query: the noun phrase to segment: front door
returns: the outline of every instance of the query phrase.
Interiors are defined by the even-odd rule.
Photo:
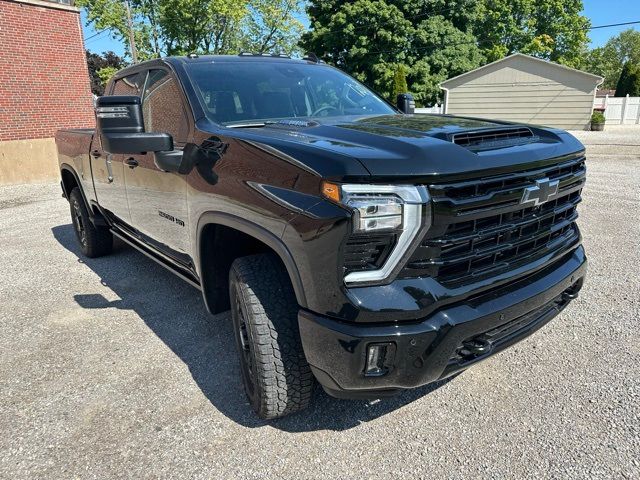
[[[187,200],[187,184],[185,175],[161,171],[156,165],[153,153],[124,156],[124,173],[132,225],[141,235],[143,239],[164,253],[183,263],[190,263],[190,251]],[[145,132],[170,133],[174,142],[174,149],[183,149],[188,137],[189,129],[188,119],[181,90],[176,80],[168,70],[156,69],[150,71],[142,99],[142,108],[145,127]]]
[[[95,191],[99,205],[105,210],[110,217],[120,223],[130,224],[131,218],[125,185],[124,162],[125,155],[106,153],[102,148],[99,135],[95,134],[91,146],[90,159]],[[140,96],[147,72],[140,72],[117,80],[114,84],[111,95],[135,95]]]

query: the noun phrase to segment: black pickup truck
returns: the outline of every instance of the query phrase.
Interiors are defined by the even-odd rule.
[[[274,56],[187,56],[143,62],[118,72],[96,103],[96,130],[62,130],[56,134],[63,193],[70,203],[72,220],[82,252],[92,258],[110,253],[114,235],[201,289],[206,307],[212,314],[230,309],[246,393],[255,411],[263,418],[276,418],[307,407],[316,381],[332,396],[347,398],[378,398],[449,377],[528,336],[556,316],[580,292],[586,272],[586,260],[575,218],[586,176],[584,147],[570,134],[556,129],[442,115],[412,115],[411,97],[400,95],[397,109],[349,76],[313,58],[299,60]]]

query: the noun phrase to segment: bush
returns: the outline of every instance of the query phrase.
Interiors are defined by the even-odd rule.
[[[399,65],[396,70],[394,74],[393,97],[391,102],[395,103],[398,94],[408,93],[408,87],[406,77],[406,70],[403,65]]]
[[[604,124],[605,122],[605,117],[603,113],[599,111],[595,111],[592,113],[591,122],[593,124]]]

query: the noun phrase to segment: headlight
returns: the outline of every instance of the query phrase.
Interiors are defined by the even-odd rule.
[[[322,192],[328,198],[353,210],[353,236],[360,240],[370,238],[380,238],[380,234],[387,233],[394,236],[395,244],[388,253],[382,265],[368,264],[366,269],[348,272],[343,279],[347,285],[377,284],[392,280],[401,266],[406,254],[412,250],[420,240],[420,233],[430,225],[431,215],[428,191],[424,186],[410,186],[345,184],[339,185],[323,181]]]

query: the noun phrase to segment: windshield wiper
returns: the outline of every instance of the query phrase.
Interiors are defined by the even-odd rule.
[[[282,118],[284,119],[259,121],[249,122],[242,122],[227,124],[226,127],[231,128],[261,128],[270,125],[278,125],[292,127],[307,127],[312,125],[315,123],[313,121],[305,119],[300,119],[290,118],[292,119]]]
[[[266,126],[266,122],[249,122],[245,123],[241,123],[227,124],[226,127],[231,128],[260,128]]]

